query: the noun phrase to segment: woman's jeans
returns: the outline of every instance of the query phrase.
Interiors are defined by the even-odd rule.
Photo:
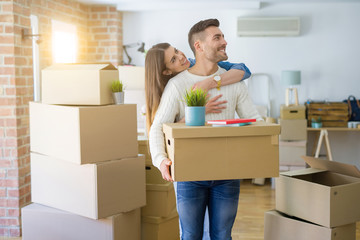
[[[205,211],[208,207],[209,219],[209,230],[211,240],[231,240],[231,232],[237,211],[240,186],[240,180],[221,180],[217,181],[176,182],[177,211],[178,209],[181,231],[181,240],[202,240],[203,235]]]

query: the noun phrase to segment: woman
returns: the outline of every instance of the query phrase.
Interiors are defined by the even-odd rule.
[[[146,102],[146,126],[148,133],[151,126],[156,112],[160,102],[161,97],[167,83],[172,77],[194,65],[195,60],[191,59],[187,59],[184,53],[173,47],[168,43],[159,43],[161,44],[154,45],[147,53],[145,61],[145,80]],[[221,75],[221,86],[232,84],[248,78],[251,74],[248,68],[243,64],[234,64],[227,62],[221,62],[217,65],[229,71]],[[220,110],[226,108],[222,104],[226,103],[226,101],[216,101],[222,96],[220,95],[210,99],[206,107],[206,113],[217,113],[222,111]],[[207,90],[218,87],[213,78],[208,78],[194,85],[194,88],[200,88]],[[178,121],[185,121],[182,119]]]
[[[187,59],[183,53],[167,43],[161,43],[152,47],[147,53],[145,63],[145,78],[146,100],[146,123],[147,131],[149,131],[154,119],[157,110],[160,103],[161,97],[168,81],[177,74],[191,67],[196,62],[192,59]],[[247,78],[251,75],[249,69],[243,64],[233,64],[226,62],[221,62],[217,65],[229,71],[221,75],[221,85],[227,85],[238,82]],[[206,106],[206,113],[217,113],[226,107],[222,106],[227,101],[216,101],[223,95],[219,95],[209,100]],[[197,83],[192,87],[196,88],[200,88],[207,90],[217,87],[217,84],[213,78],[209,78]],[[204,239],[210,239],[209,232],[208,214],[206,211],[206,216],[204,224]],[[162,172],[163,179],[167,180],[164,176]],[[182,119],[178,121],[184,121]]]

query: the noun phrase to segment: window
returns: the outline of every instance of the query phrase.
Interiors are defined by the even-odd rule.
[[[77,56],[77,30],[75,25],[65,23],[53,20],[52,21],[52,41],[53,63],[75,63]]]

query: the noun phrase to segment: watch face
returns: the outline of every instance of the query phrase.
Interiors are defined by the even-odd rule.
[[[214,80],[217,81],[221,80],[221,77],[217,75],[217,76],[214,77]]]

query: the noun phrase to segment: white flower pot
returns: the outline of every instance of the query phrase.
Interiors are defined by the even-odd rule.
[[[113,92],[113,97],[115,105],[116,104],[124,104],[124,92]]]

